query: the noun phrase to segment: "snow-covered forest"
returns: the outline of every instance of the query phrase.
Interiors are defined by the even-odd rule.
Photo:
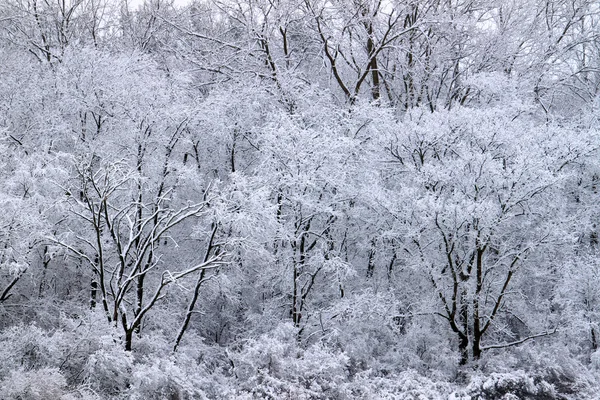
[[[420,399],[487,400],[599,399],[600,386],[600,4],[594,0],[195,0],[184,5],[168,0],[0,0],[0,400],[101,399]]]

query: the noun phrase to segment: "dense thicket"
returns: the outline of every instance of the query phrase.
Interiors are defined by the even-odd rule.
[[[0,3],[0,333],[0,399],[185,399],[208,398],[333,399],[592,399],[600,390],[600,311],[598,102],[600,85],[599,6],[592,0],[275,0],[206,0],[179,6],[160,0],[133,5],[124,0],[5,0]]]

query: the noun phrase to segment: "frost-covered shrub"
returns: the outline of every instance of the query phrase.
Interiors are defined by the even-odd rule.
[[[580,370],[582,376],[573,376],[569,370],[570,366],[546,365],[534,367],[530,372],[521,370],[499,373],[492,373],[488,375],[476,375],[471,378],[471,382],[464,391],[464,395],[469,395],[471,400],[507,400],[511,399],[530,400],[563,400],[570,399],[577,400],[597,398],[584,368]]]
[[[600,351],[598,350],[591,354],[590,359],[591,363],[591,367],[597,371],[600,370]]]
[[[417,371],[409,370],[396,375],[385,377],[372,376],[370,371],[366,371],[356,376],[354,380],[343,385],[342,395],[338,398],[345,400],[356,399],[374,399],[417,400],[444,399],[449,395],[453,388],[449,383],[437,382],[421,375]]]
[[[517,374],[528,376],[535,383],[537,390],[541,390],[539,385],[546,385],[551,387],[554,398],[567,398],[582,399],[595,393],[598,382],[594,374],[583,364],[571,355],[569,351],[561,347],[544,347],[531,345],[524,346],[493,354],[484,355],[480,365],[482,372],[481,376],[490,377],[495,373],[507,376],[513,376]],[[551,394],[544,394],[550,397]]]
[[[2,379],[5,396],[14,396],[22,398],[36,398],[36,393],[46,393],[44,399],[55,399],[66,393],[66,388],[72,389],[71,398],[92,399],[96,393],[103,397],[119,394],[128,387],[132,362],[131,354],[125,352],[118,338],[114,336],[114,330],[103,320],[98,322],[94,313],[80,318],[61,317],[60,326],[53,331],[47,331],[34,325],[29,326],[21,325],[9,328],[0,333],[0,356],[3,361],[0,365],[0,379]]]
[[[132,399],[146,399],[148,400],[173,399],[206,398],[203,394],[194,388],[193,380],[193,376],[186,376],[186,372],[179,367],[173,360],[169,359],[164,360],[159,358],[148,364],[137,364],[132,374],[133,383],[132,388],[133,395]]]
[[[131,373],[133,366],[133,358],[131,353],[124,351],[123,347],[118,343],[114,343],[112,337],[106,337],[100,348],[90,355],[84,368],[84,379],[87,384],[95,390],[108,395],[116,395],[127,389],[130,384]]]
[[[531,400],[540,400],[545,399],[549,400],[558,398],[554,387],[549,383],[539,379],[535,379],[527,374],[523,371],[517,371],[510,373],[493,373],[488,376],[474,376],[465,391],[472,400],[510,400],[514,399]]]
[[[13,370],[5,379],[0,382],[0,398],[4,400],[34,400],[65,399],[67,383],[65,377],[55,368],[44,368],[28,371],[22,369]]]
[[[458,354],[447,344],[452,337],[439,329],[439,320],[426,316],[412,317],[405,315],[395,294],[388,292],[375,292],[371,290],[364,290],[359,293],[346,296],[327,311],[333,318],[324,325],[329,328],[324,340],[328,347],[342,349],[349,359],[348,372],[351,379],[354,375],[368,370],[370,375],[384,377],[398,374],[407,370],[412,370],[436,380],[446,380],[455,377],[458,363]],[[312,330],[317,330],[320,328],[317,324]]]
[[[0,378],[4,377],[12,371],[19,369],[27,371],[34,369],[51,366],[56,358],[56,351],[55,344],[51,339],[49,334],[40,328],[33,326],[18,325],[7,329],[0,333],[0,358],[2,361],[0,364]]]
[[[304,349],[297,344],[297,329],[290,324],[281,324],[271,333],[246,342],[241,350],[237,352],[230,352],[230,357],[235,366],[233,371],[240,384],[238,396],[253,396],[258,398],[277,399],[315,399],[336,398],[341,384],[347,379],[347,371],[348,357],[341,353],[331,351],[320,344],[316,344]]]
[[[229,371],[231,365],[223,347],[205,345],[202,339],[191,330],[175,353],[173,353],[173,342],[166,337],[160,332],[149,332],[138,338],[133,355],[134,359],[129,390],[132,399],[211,399],[230,398],[234,397]]]
[[[448,346],[448,337],[435,331],[435,326],[437,321],[421,317],[419,321],[412,321],[406,328],[406,332],[402,335],[398,337],[397,342],[393,348],[397,350],[397,362],[393,365],[398,369],[413,370],[434,380],[445,380],[452,379],[457,375],[458,357],[458,353]],[[384,356],[380,358],[379,363],[386,361],[388,357]]]

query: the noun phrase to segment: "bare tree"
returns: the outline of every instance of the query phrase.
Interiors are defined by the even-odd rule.
[[[211,200],[208,195],[202,201],[175,208],[169,205],[171,190],[161,190],[158,197],[147,203],[139,196],[132,201],[125,201],[132,188],[139,188],[139,178],[136,173],[129,170],[125,164],[117,162],[95,170],[88,164],[77,171],[82,184],[81,193],[69,196],[73,213],[84,226],[71,239],[58,237],[52,240],[87,262],[94,274],[96,283],[92,287],[92,292],[99,290],[102,306],[109,322],[122,326],[125,337],[125,350],[131,350],[133,333],[139,329],[146,314],[163,298],[166,287],[190,275],[219,267],[223,263],[224,253],[214,254],[192,265],[179,265],[174,248],[166,243],[174,240],[174,231],[182,225],[196,220],[206,212],[207,206]],[[166,262],[176,268],[165,268]]]

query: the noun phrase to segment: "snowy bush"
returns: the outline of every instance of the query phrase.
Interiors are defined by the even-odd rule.
[[[556,399],[556,394],[554,388],[546,382],[542,381],[535,381],[523,371],[517,371],[512,373],[494,373],[487,377],[479,376],[474,377],[466,389],[466,393],[470,395],[473,400],[495,400],[532,399]]]
[[[240,396],[247,396],[251,395],[259,398],[282,399],[307,399],[334,398],[339,389],[339,385],[347,378],[346,368],[348,361],[347,356],[331,351],[319,344],[313,345],[306,349],[299,346],[297,340],[298,331],[290,324],[281,324],[271,334],[262,336],[255,340],[248,340],[239,352],[231,352],[230,356],[235,366],[234,371],[236,377],[240,382]]]
[[[26,371],[51,366],[57,359],[56,349],[50,335],[42,329],[35,326],[30,326],[18,325],[10,328],[0,333],[0,342],[2,345],[0,348],[0,356],[3,361],[0,364],[0,378],[19,368]]]
[[[65,377],[55,368],[43,368],[35,370],[27,370],[21,369],[13,370],[0,384],[0,398],[4,400],[32,400],[65,399],[67,385]]]
[[[354,381],[345,384],[343,394],[339,399],[373,399],[418,400],[441,399],[448,397],[453,387],[449,383],[435,382],[427,378],[412,370],[409,370],[396,375],[385,377],[380,377],[372,376],[368,370],[356,376]]]
[[[133,362],[131,353],[125,352],[121,346],[115,345],[109,341],[106,345],[94,352],[90,355],[84,369],[85,382],[95,390],[110,395],[116,395],[127,389],[130,384],[131,373]]]

